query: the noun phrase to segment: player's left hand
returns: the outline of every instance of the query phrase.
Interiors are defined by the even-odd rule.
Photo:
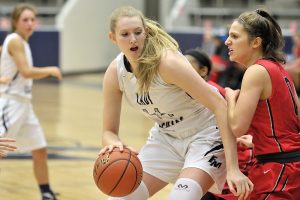
[[[230,100],[236,102],[240,92],[240,90],[232,90],[231,88],[227,87],[225,89],[225,98],[228,102]]]
[[[7,152],[10,151],[15,151],[17,147],[14,145],[10,144],[10,142],[15,142],[15,139],[5,138],[0,138],[0,158],[6,157],[7,156]]]
[[[0,84],[7,84],[11,82],[11,78],[5,77],[0,77]]]
[[[247,198],[252,191],[254,186],[250,179],[246,176],[238,169],[236,170],[228,170],[227,173],[227,183],[231,192],[236,196],[238,197],[238,200],[243,200],[247,199]]]

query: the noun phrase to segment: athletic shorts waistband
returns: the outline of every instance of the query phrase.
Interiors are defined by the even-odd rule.
[[[257,155],[256,158],[259,164],[260,163],[272,162],[283,163],[287,163],[296,162],[300,161],[300,150],[295,150],[297,151],[285,152],[273,153],[271,154]]]

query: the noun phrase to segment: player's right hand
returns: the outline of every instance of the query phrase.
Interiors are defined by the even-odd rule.
[[[237,137],[237,141],[238,145],[239,145],[245,148],[251,148],[253,147],[252,138],[253,138],[252,135],[247,134],[242,136],[238,138]]]
[[[114,143],[106,146],[102,148],[98,154],[99,155],[107,153],[105,152],[109,152],[109,153],[113,151],[114,148],[119,148],[121,152],[125,149],[123,148],[127,148],[129,149],[133,152],[137,154],[138,154],[138,151],[137,151],[133,148],[129,146],[125,145],[120,141],[118,141]]]
[[[62,76],[61,72],[59,68],[55,66],[52,66],[51,69],[51,76],[56,77],[58,80],[62,80]]]

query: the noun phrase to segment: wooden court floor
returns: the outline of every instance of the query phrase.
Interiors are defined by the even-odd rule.
[[[33,92],[33,103],[34,109],[43,127],[49,146],[49,161],[48,161],[51,185],[55,192],[59,193],[58,200],[104,200],[108,197],[103,195],[97,188],[93,181],[92,172],[94,161],[101,146],[102,114],[102,74],[93,74],[91,75],[82,75],[65,77],[61,83],[55,83],[51,81],[39,81],[34,83]],[[0,200],[40,200],[40,193],[33,176],[32,165],[30,154],[19,153],[10,154],[8,158],[0,160]],[[124,141],[139,150],[147,138],[149,128],[153,124],[143,116],[124,103],[122,111],[120,132],[121,136]],[[166,199],[171,186],[167,187],[155,195],[149,200],[162,200]]]

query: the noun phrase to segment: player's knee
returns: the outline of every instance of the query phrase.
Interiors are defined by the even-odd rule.
[[[138,188],[132,193],[129,195],[125,197],[111,197],[107,200],[147,200],[149,197],[149,193],[148,189],[144,183],[143,181],[142,181]]]
[[[203,193],[201,186],[194,180],[187,178],[179,178],[174,185],[169,195],[169,200],[187,199],[192,200],[198,200],[202,197]]]

